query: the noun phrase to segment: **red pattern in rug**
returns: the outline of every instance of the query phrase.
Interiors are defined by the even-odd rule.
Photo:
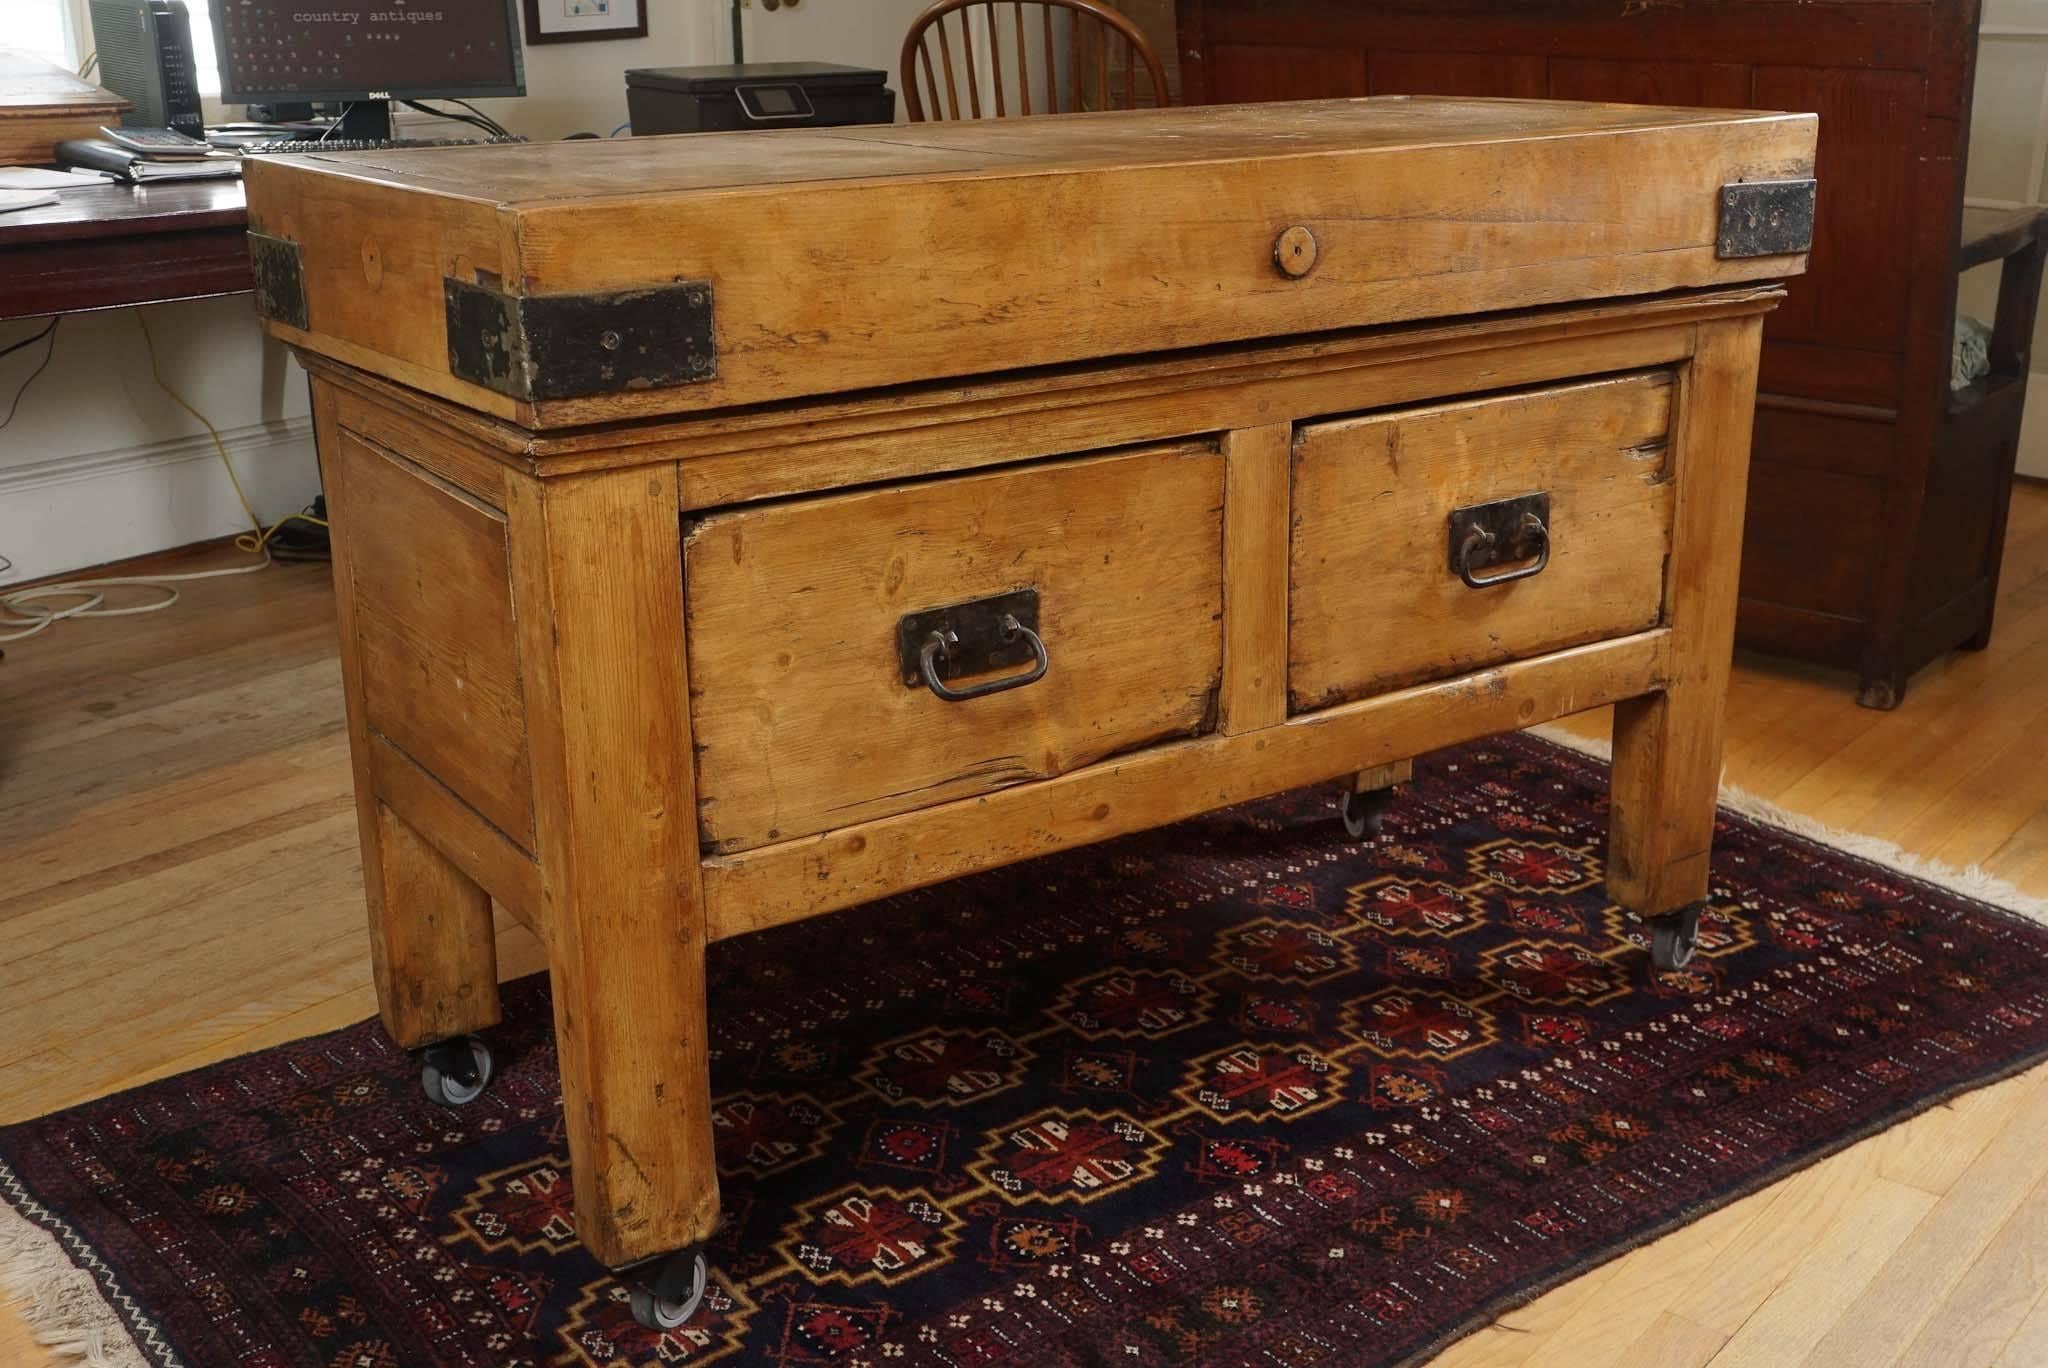
[[[621,1289],[577,1244],[542,980],[508,987],[497,1080],[482,1102],[448,1113],[421,1098],[415,1065],[367,1022],[0,1131],[0,1195],[80,1249],[154,1362],[206,1368],[439,1368],[443,1365],[1344,1365],[1414,1360],[1540,1290],[1939,1100],[2048,1056],[2048,929],[1765,826],[1723,814],[1701,956],[1687,972],[1653,975],[1636,922],[1604,899],[1605,768],[1534,740],[1513,737],[1432,757],[1369,847],[1342,841],[1329,788],[1293,795],[713,948],[714,1115],[726,1211],[707,1308],[693,1325],[658,1336],[632,1324]]]

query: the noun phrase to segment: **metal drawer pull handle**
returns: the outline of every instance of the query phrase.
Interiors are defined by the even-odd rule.
[[[1533,561],[1514,569],[1491,575],[1476,575],[1471,567],[1476,552],[1493,550],[1499,540],[1496,534],[1482,527],[1475,526],[1469,530],[1461,546],[1457,561],[1458,572],[1465,585],[1474,588],[1483,588],[1533,576],[1541,572],[1547,564],[1550,548],[1547,527],[1534,513],[1524,515],[1519,529],[1524,539],[1534,541],[1539,548]]]
[[[1049,655],[1041,637],[1011,614],[1005,614],[1000,622],[1003,638],[1013,640],[1021,636],[1031,651],[1033,662],[1031,668],[1023,672],[958,689],[950,687],[939,678],[936,664],[959,640],[957,632],[933,630],[920,648],[919,662],[923,683],[940,699],[950,702],[961,702],[1021,687],[1035,682],[1046,674],[1049,664]]]
[[[1538,493],[1455,510],[1450,516],[1451,568],[1468,587],[1478,589],[1528,578],[1541,572],[1548,563],[1551,547],[1548,529],[1549,495]],[[1489,575],[1477,571],[1502,563],[1514,563],[1514,568]]]

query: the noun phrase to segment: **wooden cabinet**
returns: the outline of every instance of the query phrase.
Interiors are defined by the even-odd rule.
[[[1955,647],[1980,648],[1989,636],[2041,268],[2038,213],[1961,212],[1980,6],[1974,0],[1228,0],[1178,0],[1183,97],[1192,104],[1398,94],[1515,97],[1809,111],[1819,115],[1818,173],[1822,182],[1811,267],[1766,325],[1738,632],[1746,646],[1856,672],[1866,705],[1895,707],[1912,672]],[[2009,340],[1990,377],[1962,393],[1950,393],[1951,331],[1960,269],[2001,258],[2008,262],[1997,333]]]
[[[1677,958],[1706,887],[1760,322],[1803,264],[1814,130],[1809,117],[1407,99],[860,130],[270,159],[251,173],[261,307],[314,375],[315,427],[331,502],[349,723],[381,1015],[450,1101],[482,1085],[469,1035],[494,1023],[492,902],[530,923],[547,947],[580,1239],[614,1268],[636,1264],[645,1315],[680,1315],[716,1216],[703,952],[709,942],[1320,781],[1385,785],[1414,753],[1608,703],[1619,705],[1609,891],[1636,919],[1605,953]]]

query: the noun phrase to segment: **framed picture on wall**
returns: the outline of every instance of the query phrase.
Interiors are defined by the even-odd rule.
[[[523,0],[525,34],[528,45],[640,37],[647,36],[646,0]]]

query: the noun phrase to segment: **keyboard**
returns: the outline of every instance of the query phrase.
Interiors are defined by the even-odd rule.
[[[517,144],[528,142],[527,138],[516,134],[476,138],[394,139],[366,139],[332,138],[286,139],[249,143],[238,149],[242,156],[397,150],[427,148]]]

